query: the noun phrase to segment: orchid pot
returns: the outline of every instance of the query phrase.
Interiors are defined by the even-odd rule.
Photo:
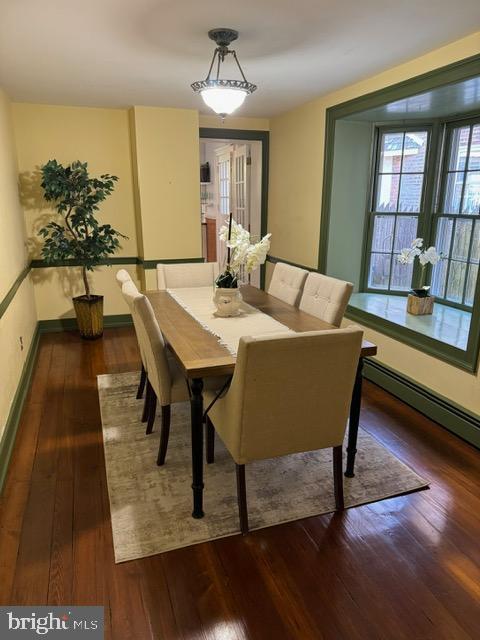
[[[265,235],[258,243],[251,243],[250,233],[239,224],[235,222],[230,213],[228,226],[224,225],[220,228],[219,236],[227,245],[227,260],[225,268],[215,281],[216,288],[213,300],[217,309],[215,315],[222,317],[230,317],[239,315],[241,311],[242,298],[239,288],[239,274],[249,274],[265,262],[270,245],[270,234]]]
[[[416,238],[412,243],[410,247],[403,248],[397,258],[400,263],[406,265],[412,264],[417,257],[421,267],[421,282],[425,282],[426,268],[428,264],[435,265],[443,258],[442,254],[437,252],[434,246],[424,248],[422,238]],[[407,302],[407,312],[414,315],[428,315],[433,314],[434,298],[430,293],[430,286],[423,286],[418,288],[412,288],[408,295]]]
[[[412,295],[417,297],[422,298],[430,297],[430,292],[429,294],[430,287],[423,287],[419,288],[412,288],[412,289],[409,293],[409,295]]]
[[[239,288],[230,288],[216,287],[213,299],[216,306],[216,310],[215,315],[221,317],[232,317],[240,315],[241,310],[242,298]]]

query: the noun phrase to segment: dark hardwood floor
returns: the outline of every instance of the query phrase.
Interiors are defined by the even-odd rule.
[[[31,390],[26,403],[3,496],[0,501],[0,604],[104,604],[108,639],[160,639],[277,640],[306,638],[336,640],[412,639],[453,640],[480,638],[480,453],[374,385],[365,384],[361,424],[406,463],[432,482],[430,490],[347,510],[343,514],[319,516],[241,536],[232,537],[118,565],[114,563],[96,381],[97,373],[137,370],[140,363],[132,329],[107,330],[102,341],[84,343],[73,333],[43,335]]]

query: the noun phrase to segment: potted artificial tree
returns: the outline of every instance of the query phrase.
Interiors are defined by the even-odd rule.
[[[42,180],[41,185],[44,191],[44,199],[54,203],[54,207],[61,218],[61,222],[51,221],[38,232],[43,238],[42,256],[49,264],[58,261],[72,260],[81,266],[85,294],[73,298],[78,325],[82,338],[93,339],[103,335],[103,296],[91,294],[88,278],[88,271],[93,271],[94,267],[115,253],[119,246],[119,238],[126,238],[108,224],[100,225],[95,216],[101,202],[112,193],[117,177],[106,173],[97,178],[88,176],[87,163],[76,161],[66,166],[61,165],[55,160],[51,160],[41,167]]]

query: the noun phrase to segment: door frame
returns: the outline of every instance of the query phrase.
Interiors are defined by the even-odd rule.
[[[253,141],[260,141],[262,146],[262,151],[261,155],[262,159],[261,194],[261,238],[267,233],[268,215],[268,183],[269,161],[269,131],[259,130],[248,130],[199,127],[199,138],[232,140]],[[264,289],[265,281],[265,264],[261,266],[260,279],[260,286]]]

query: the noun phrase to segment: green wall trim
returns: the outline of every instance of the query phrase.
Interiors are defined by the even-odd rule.
[[[411,406],[439,424],[476,447],[480,449],[480,416],[467,410],[459,405],[393,369],[371,358],[365,358],[364,374],[366,378],[394,395],[407,404]]]
[[[38,321],[38,329],[41,334],[46,333],[56,332],[77,330],[77,323],[75,318],[65,318],[61,319],[43,320]],[[131,325],[132,323],[132,318],[130,314],[118,314],[116,315],[108,315],[104,316],[104,328],[112,328]]]
[[[25,278],[28,274],[30,270],[30,266],[26,266],[19,275],[16,279],[12,286],[9,290],[6,295],[0,303],[0,318],[2,318],[15,296],[17,291]]]
[[[318,272],[318,270],[317,269],[300,264],[281,258],[275,257],[276,256],[267,255],[266,261],[275,264],[279,262],[283,263],[299,268],[313,272]]]
[[[33,334],[29,350],[11,406],[2,437],[0,441],[0,495],[2,492],[13,448],[26,396],[28,392],[37,355],[40,335],[38,323]]]
[[[139,259],[141,264],[144,269],[156,269],[157,264],[167,264],[190,263],[200,263],[205,261],[203,257],[198,257],[196,258],[190,258],[168,259],[157,259],[151,260]]]
[[[475,373],[477,365],[479,335],[473,323],[473,316],[470,329],[467,350],[463,350],[397,324],[386,319],[349,305],[346,310],[345,317],[417,349],[425,353],[471,373]]]
[[[118,257],[102,260],[97,264],[109,266],[118,265],[118,266],[135,264],[147,269],[155,269],[157,264],[195,263],[204,261],[204,257],[169,259],[146,259],[139,257],[133,257]],[[31,261],[30,266],[32,268],[66,267],[69,266],[74,267],[81,266],[81,263],[73,259],[53,261],[49,262],[42,259],[35,259]]]
[[[43,259],[33,259],[30,264],[31,268],[47,268],[52,267],[81,266],[81,263],[74,259],[59,260],[53,261],[47,261]],[[103,259],[98,262],[99,265],[104,265],[108,266],[117,265],[140,264],[141,260],[137,257],[114,257],[107,259]]]

